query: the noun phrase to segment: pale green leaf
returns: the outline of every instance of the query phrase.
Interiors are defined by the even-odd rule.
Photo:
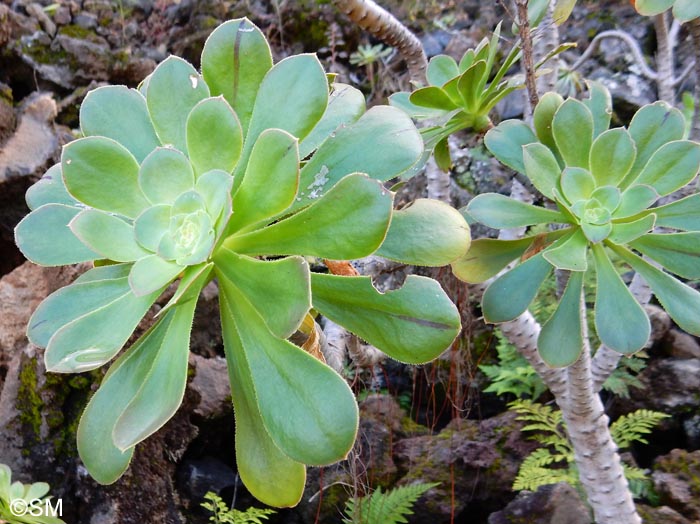
[[[571,14],[576,3],[576,0],[556,0],[556,2],[553,14],[553,20],[556,25],[561,25],[568,19]]]
[[[700,17],[700,4],[695,0],[675,0],[673,8],[673,15],[679,22],[683,23]]]
[[[292,203],[297,193],[299,181],[299,156],[297,139],[288,133],[278,129],[268,129],[261,134],[253,148],[243,181],[234,196],[233,201],[234,214],[231,219],[230,230],[237,230],[274,216],[286,210]]]
[[[149,337],[141,343],[139,349],[130,354],[134,364],[129,368],[138,368],[140,373],[147,370],[138,388],[133,392],[133,396],[123,410],[113,410],[114,421],[112,436],[114,444],[122,451],[126,451],[160,429],[175,413],[183,399],[187,380],[190,333],[197,301],[195,299],[182,302],[168,311],[157,323],[153,331],[161,329],[166,332],[161,336]],[[119,378],[123,380],[123,366]]]
[[[561,173],[561,169],[556,158],[550,149],[544,145],[539,143],[534,143],[523,146],[523,162],[526,175],[538,191],[548,198],[554,200],[553,188],[557,187]]]
[[[199,176],[195,185],[195,191],[199,194],[203,201],[208,215],[214,221],[220,220],[223,227],[231,212],[231,190],[233,182],[233,178],[226,172],[222,170],[210,170]]]
[[[659,263],[665,269],[687,279],[700,279],[700,232],[683,232],[685,233],[649,234],[640,237],[630,243],[631,247]]]
[[[141,162],[151,151],[160,145],[148,112],[145,98],[138,91],[122,86],[102,86],[87,93],[80,107],[80,125],[83,136],[103,136],[117,141],[133,154],[137,161]]]
[[[129,262],[137,260],[150,254],[137,243],[133,226],[117,216],[93,209],[85,209],[75,216],[69,224],[71,230],[86,246],[98,253],[104,258],[119,262]]]
[[[634,116],[629,127],[629,132],[635,142],[637,149],[637,155],[634,165],[621,184],[623,188],[631,184],[641,172],[655,152],[666,143],[682,139],[685,131],[685,119],[680,111],[672,107],[666,102],[661,101],[642,107]]]
[[[429,86],[420,88],[411,93],[409,100],[411,103],[415,105],[432,109],[438,109],[446,111],[457,109],[457,105],[448,95],[444,90],[436,86]]]
[[[299,145],[299,156],[303,159],[319,148],[326,140],[339,130],[355,122],[364,114],[366,106],[364,96],[361,91],[349,85],[336,82],[332,84],[332,89],[328,99],[328,104],[322,117],[316,125],[303,140]]]
[[[647,16],[653,16],[663,12],[672,7],[674,3],[674,0],[636,0],[635,7],[640,14]]]
[[[181,58],[172,55],[159,64],[150,77],[146,97],[148,110],[156,132],[163,145],[171,145],[182,152],[187,154],[186,127],[187,119],[190,112],[199,102],[209,97],[209,88],[193,66]]]
[[[619,247],[614,247],[615,252],[639,273],[649,285],[658,300],[671,317],[684,331],[700,337],[700,293],[694,289],[682,283],[672,276],[655,267],[625,248]]]
[[[237,254],[225,248],[220,248],[213,259],[220,279],[226,279],[228,283],[242,293],[260,315],[272,333],[279,338],[287,338],[297,330],[311,306],[311,294],[308,263],[301,257],[290,257],[269,261],[259,260]]]
[[[616,244],[626,244],[651,231],[655,224],[656,218],[656,214],[651,214],[631,222],[613,223],[613,228],[609,238],[610,241]]]
[[[396,177],[411,167],[420,157],[423,152],[423,142],[420,135],[408,116],[399,109],[385,106],[375,106],[368,111],[358,120],[352,124],[337,130],[334,136],[329,137],[301,170],[299,196],[302,200],[294,202],[292,209],[297,209],[308,205],[326,192],[341,179],[352,172],[365,173],[372,178],[383,181]]]
[[[581,228],[588,240],[593,243],[597,243],[602,241],[609,237],[609,236],[612,231],[612,224],[608,222],[600,224],[596,224],[585,221],[581,223]]]
[[[665,205],[654,208],[650,211],[657,215],[657,225],[661,227],[667,227],[693,231],[700,231],[700,194],[695,194]]]
[[[246,18],[226,21],[216,28],[210,35],[205,43],[201,59],[203,77],[210,87],[212,96],[223,95],[236,113],[240,121],[244,136],[246,135],[258,90],[263,78],[272,66],[272,55],[268,44],[262,32]]]
[[[579,357],[583,349],[582,323],[581,316],[583,280],[584,272],[572,272],[564,292],[557,308],[550,318],[543,325],[537,340],[538,352],[546,364],[553,367],[566,367],[574,363]]]
[[[482,309],[485,320],[490,323],[497,323],[510,321],[525,312],[537,293],[538,290],[553,268],[543,257],[541,253],[533,256],[499,277],[489,285],[484,294],[482,301]]]
[[[22,253],[27,259],[37,264],[48,266],[57,266],[78,263],[98,259],[100,255],[81,242],[72,232],[68,226],[69,222],[83,209],[60,204],[46,204],[36,209],[23,218],[15,228],[15,242]]]
[[[237,116],[231,107],[222,96],[205,99],[194,106],[187,119],[186,126],[186,137],[188,154],[198,176],[215,169],[231,173],[235,167],[240,157],[243,139],[241,126]]]
[[[582,230],[577,229],[574,233],[567,237],[562,238],[543,251],[543,257],[551,264],[558,269],[567,270],[574,272],[582,272],[587,270],[587,255],[588,241]]]
[[[540,142],[552,151],[556,155],[558,155],[558,150],[552,132],[552,121],[556,112],[564,102],[562,96],[555,92],[548,92],[542,96],[533,113],[533,125],[538,138]]]
[[[627,354],[633,353],[643,348],[649,339],[650,333],[650,323],[645,311],[635,299],[621,279],[602,246],[594,244],[593,251],[595,260],[596,274],[595,324],[597,333],[603,344],[612,350]]]
[[[133,292],[137,296],[144,296],[162,288],[173,280],[185,268],[174,262],[165,260],[158,255],[152,254],[137,261],[132,268],[129,275],[129,284]]]
[[[344,380],[329,367],[300,348],[285,340],[275,337],[267,328],[263,320],[243,295],[225,279],[220,279],[220,285],[226,306],[222,309],[229,329],[234,327],[239,343],[228,349],[240,354],[247,362],[257,399],[257,406],[265,427],[275,444],[291,459],[308,465],[326,465],[344,459],[352,448],[358,428],[358,410],[354,395]]]
[[[525,168],[523,158],[523,146],[537,142],[537,138],[530,128],[524,122],[517,120],[506,120],[493,129],[488,132],[485,137],[484,142],[489,151],[502,163],[520,173],[525,173]]]
[[[353,259],[369,255],[379,247],[384,239],[391,217],[393,195],[378,182],[360,174],[353,174],[345,177],[312,205],[288,217],[262,229],[231,237],[225,242],[226,246],[237,252],[250,255],[310,255],[339,260]]]
[[[631,183],[638,184],[645,184],[654,187],[660,196],[664,196],[673,192],[689,183],[697,174],[700,167],[700,144],[689,141],[674,141],[663,145],[655,152],[637,178]]]
[[[626,218],[637,214],[645,210],[658,199],[658,195],[653,187],[646,185],[635,185],[622,192],[620,203],[613,213],[613,218]]]
[[[429,362],[450,346],[460,330],[460,318],[457,310],[436,281],[424,277],[409,275],[401,288],[381,293],[374,288],[369,277],[349,277],[312,273],[311,278],[313,307],[322,314],[378,348],[389,356],[402,362],[415,364]]]
[[[197,265],[188,267],[184,270],[176,291],[167,303],[156,315],[156,317],[161,316],[170,309],[181,302],[198,298],[201,291],[213,277],[211,275],[214,268],[213,262],[208,262]]]
[[[181,152],[171,148],[157,148],[142,162],[139,172],[139,186],[151,203],[156,204],[172,204],[180,194],[194,188],[194,174],[189,159]]]
[[[440,201],[428,199],[417,199],[408,207],[394,212],[386,238],[376,253],[380,256],[407,264],[425,266],[440,266],[447,265],[465,254],[470,245],[470,228],[460,213],[452,207]]]
[[[589,157],[593,140],[594,122],[592,114],[586,105],[575,99],[568,99],[557,109],[552,122],[552,133],[560,153],[567,166],[589,169]]]
[[[612,114],[612,98],[609,91],[601,82],[588,80],[586,82],[589,92],[589,98],[583,100],[583,104],[590,110],[593,117],[594,126],[593,133],[594,138],[598,136],[609,128]]]
[[[590,198],[596,186],[596,182],[590,172],[585,169],[573,167],[566,167],[562,173],[560,184],[563,194],[571,205],[581,200],[586,200]]]
[[[139,186],[138,181],[139,165],[131,153],[114,140],[102,137],[88,137],[73,141],[64,147],[61,164],[65,186],[71,195],[85,204],[98,209],[122,214],[130,218],[134,218],[149,205]]]
[[[532,236],[516,240],[501,240],[484,238],[474,240],[466,254],[451,264],[453,273],[460,279],[466,282],[475,283],[483,282],[494,276],[514,260],[521,256],[535,240]]]
[[[306,470],[304,465],[289,458],[273,441],[262,420],[249,364],[239,338],[231,310],[230,301],[223,292],[220,296],[220,306],[224,345],[231,388],[235,419],[235,448],[237,469],[247,489],[259,500],[268,505],[279,507],[295,506],[301,499],[305,487]]]
[[[456,77],[460,74],[460,70],[456,62],[451,56],[445,55],[438,55],[431,58],[429,62],[426,74],[428,82],[431,85],[441,87],[450,80]]]
[[[593,143],[590,154],[591,173],[596,181],[597,186],[617,186],[625,177],[634,163],[636,156],[636,146],[628,131],[623,128],[616,128],[604,132],[597,137]]]
[[[543,223],[565,222],[565,218],[560,212],[527,204],[500,194],[492,193],[477,195],[467,206],[467,211],[471,217],[489,227],[500,229],[526,226]]]
[[[25,197],[26,202],[30,210],[34,210],[46,204],[62,204],[72,206],[78,203],[67,191],[63,182],[60,163],[54,165],[34,184],[27,190]]]
[[[170,220],[170,214],[171,206],[165,205],[158,205],[149,208],[140,215],[136,220],[134,224],[134,232],[138,243],[145,248],[152,252],[156,252],[163,236],[168,231]]]

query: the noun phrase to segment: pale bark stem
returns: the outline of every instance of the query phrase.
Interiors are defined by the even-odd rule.
[[[695,109],[692,122],[691,134],[691,138],[695,140],[700,140],[700,18],[689,21],[689,26],[694,48],[695,61],[694,65],[695,77],[694,95]]]
[[[669,28],[666,13],[662,13],[653,17],[655,31],[657,39],[656,67],[658,76],[656,80],[659,99],[673,104],[675,98],[675,94],[673,86],[673,73],[674,65],[673,50],[670,44],[669,35]]]

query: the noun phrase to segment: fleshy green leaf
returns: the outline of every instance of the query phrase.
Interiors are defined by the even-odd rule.
[[[195,179],[191,164],[187,157],[179,151],[171,148],[157,148],[143,161],[139,173],[139,184],[146,197],[154,204],[172,204],[180,194],[193,188]]]
[[[372,178],[382,181],[388,180],[399,175],[412,166],[420,157],[423,152],[423,142],[418,131],[407,115],[398,109],[385,106],[375,106],[365,113],[358,121],[339,130],[326,140],[301,171],[300,180],[300,191],[306,194],[293,203],[292,210],[308,205],[327,191],[343,177],[354,172],[365,173]],[[322,184],[318,183],[322,180],[327,180]]]
[[[417,199],[408,207],[394,212],[386,238],[376,253],[382,257],[412,265],[431,266],[441,266],[449,264],[466,253],[470,243],[470,230],[462,215],[452,207],[440,201],[428,199]]]
[[[289,257],[277,260],[265,261],[239,255],[223,247],[216,254],[215,261],[219,277],[227,279],[230,285],[236,287],[258,312],[272,333],[279,338],[287,338],[295,332],[311,307],[311,295],[308,264],[302,257]]]
[[[436,281],[424,277],[409,275],[401,288],[383,293],[378,292],[372,285],[370,277],[349,277],[312,273],[311,278],[313,307],[324,315],[378,348],[391,357],[403,362],[415,364],[427,362],[435,358],[451,344],[460,331],[460,318],[457,310]]]
[[[456,62],[451,56],[445,55],[438,55],[431,58],[428,64],[426,75],[429,84],[435,86],[442,86],[450,80],[456,77],[461,73]]]
[[[675,0],[636,0],[635,7],[640,14],[647,16],[653,16],[665,11],[673,6]]]
[[[657,234],[649,234],[642,236],[631,242],[630,246],[659,263],[667,270],[687,279],[700,279],[700,232],[685,232],[683,233]]]
[[[152,337],[147,337],[131,355],[130,371],[139,368],[139,374],[144,374],[138,388],[132,392],[132,397],[122,411],[113,411],[116,421],[113,425],[112,441],[119,449],[126,451],[160,429],[174,414],[182,402],[187,379],[190,333],[197,301],[195,299],[180,303],[165,314],[154,327],[154,331],[163,330],[163,335],[156,334]],[[125,369],[121,366],[119,380],[125,380],[123,376]],[[120,392],[121,396],[129,390]]]
[[[608,239],[615,244],[626,244],[647,233],[652,230],[655,224],[656,218],[656,214],[651,214],[634,221],[623,223],[614,223],[612,231]]]
[[[211,279],[211,274],[215,265],[211,262],[207,262],[197,265],[188,267],[184,270],[176,291],[166,305],[156,314],[156,318],[162,315],[176,305],[187,300],[197,299],[201,291]]]
[[[581,306],[584,272],[571,272],[568,283],[556,310],[543,326],[540,332],[537,343],[538,352],[547,365],[554,367],[565,367],[574,363],[579,357],[583,348],[583,342],[581,312]]]
[[[68,226],[69,222],[83,209],[60,204],[46,204],[34,210],[20,221],[15,230],[15,242],[23,255],[34,263],[46,266],[57,266],[78,263],[97,259],[101,256],[87,247],[74,235]]]
[[[257,93],[263,78],[272,66],[272,55],[267,41],[261,31],[246,18],[226,22],[215,29],[210,35],[205,43],[201,59],[203,77],[209,86],[213,96],[222,95],[235,111],[240,121],[244,137],[247,132]]]
[[[131,335],[145,313],[155,300],[159,291],[140,297],[133,295],[126,276],[120,278],[75,284],[61,289],[48,297],[35,312],[30,321],[29,333],[41,343],[45,342],[46,335],[50,336],[45,354],[46,367],[48,371],[69,373],[80,372],[99,367],[114,357]],[[38,332],[39,324],[46,322],[51,328],[41,328]]]
[[[134,230],[137,242],[142,246],[152,252],[156,252],[163,236],[169,227],[171,206],[165,205],[158,205],[149,208],[140,215],[136,220],[134,226]]]
[[[597,188],[591,195],[591,199],[599,202],[601,206],[611,213],[615,211],[619,205],[621,200],[621,193],[617,187],[609,186],[603,186]]]
[[[586,271],[587,267],[587,253],[588,241],[582,230],[578,229],[571,235],[561,239],[551,246],[543,251],[543,257],[554,266],[559,269],[568,270],[574,272]]]
[[[700,4],[695,0],[676,0],[673,7],[673,14],[674,18],[683,23],[700,17]]]
[[[107,211],[120,213],[130,218],[134,218],[149,205],[140,188],[138,182],[139,165],[131,153],[114,140],[102,137],[88,137],[73,141],[64,147],[61,164],[65,186],[71,195],[89,206]]]
[[[629,127],[629,132],[635,142],[637,149],[637,155],[634,165],[622,183],[621,187],[626,187],[635,180],[655,152],[666,143],[682,139],[685,131],[685,119],[680,111],[670,106],[665,102],[660,101],[643,107],[634,115]]]
[[[277,129],[268,129],[261,134],[252,150],[245,177],[233,199],[234,214],[231,220],[231,229],[240,229],[283,212],[292,204],[297,193],[299,181],[299,158],[297,140],[287,132]]]
[[[601,245],[593,245],[593,251],[597,273],[595,308],[595,321],[596,331],[602,342],[609,348],[622,353],[629,354],[638,351],[644,347],[650,337],[650,323],[645,311],[635,299],[621,279]]]
[[[452,165],[452,161],[449,148],[448,137],[446,136],[437,143],[433,151],[433,157],[438,168],[445,172],[447,172],[451,169]]]
[[[636,147],[628,131],[623,128],[607,130],[594,140],[590,153],[591,173],[596,181],[597,186],[617,186],[625,177],[634,163],[636,156]]]
[[[460,77],[458,83],[458,89],[468,112],[471,113],[477,113],[479,108],[479,97],[482,93],[482,90],[478,88],[483,85],[484,76],[489,74],[486,70],[486,62],[483,60],[476,60]]]
[[[642,259],[625,248],[614,246],[614,251],[639,273],[650,286],[658,300],[671,317],[683,330],[696,336],[700,336],[700,293]]]
[[[486,226],[499,229],[527,226],[541,223],[564,222],[565,220],[562,214],[556,211],[527,204],[500,194],[492,193],[480,194],[472,199],[467,207],[468,214]]]
[[[187,154],[186,123],[191,110],[200,102],[210,96],[209,88],[191,64],[180,58],[172,55],[159,64],[150,77],[146,97],[148,110],[156,132],[163,145],[170,145]]]
[[[649,210],[657,215],[657,225],[660,227],[667,227],[685,230],[696,231],[700,230],[700,194],[695,194],[656,208]]]
[[[137,243],[133,226],[117,216],[93,209],[84,209],[68,224],[71,230],[86,246],[98,253],[104,258],[119,262],[129,262],[137,260],[150,254]]]
[[[134,265],[131,270],[129,277],[129,283],[133,292],[137,296],[144,296],[162,288],[174,279],[185,267],[170,261],[165,260],[159,256],[154,254],[140,259]]]
[[[512,240],[502,240],[483,238],[474,240],[466,254],[451,264],[453,272],[460,280],[471,283],[478,283],[483,282],[494,276],[514,260],[521,256],[533,243],[534,237],[527,237],[522,239]]]
[[[548,92],[542,96],[533,113],[533,125],[538,138],[542,144],[551,150],[554,154],[558,154],[558,150],[552,132],[552,121],[556,112],[564,102],[562,96],[555,92]]]
[[[324,114],[328,101],[328,83],[322,66],[315,55],[303,54],[285,58],[274,66],[266,75],[260,85],[244,146],[243,152],[234,179],[234,190],[239,186],[252,148],[257,138],[265,129],[278,128],[288,132],[299,139],[303,139],[314,127]]]
[[[595,189],[596,183],[590,172],[581,168],[566,167],[562,173],[560,184],[563,194],[572,205],[581,200],[588,200]]]
[[[198,103],[189,114],[186,125],[186,137],[188,154],[198,176],[208,171],[216,169],[231,173],[236,165],[241,153],[243,139],[241,126],[237,116],[225,99],[221,97],[209,98]]]
[[[221,321],[235,417],[235,445],[237,469],[248,490],[258,499],[266,504],[279,507],[295,506],[302,497],[306,476],[306,470],[304,465],[291,459],[281,451],[273,441],[262,420],[249,364],[237,332],[237,327],[234,321],[229,300],[223,291],[220,297]]]
[[[262,229],[229,238],[224,244],[237,252],[250,255],[309,255],[338,260],[348,260],[369,255],[379,247],[385,236],[391,218],[393,197],[380,183],[360,174],[353,174],[344,178],[315,203],[291,216]]]
[[[522,314],[533,300],[538,290],[551,271],[552,267],[543,257],[541,253],[533,256],[499,277],[489,285],[483,296],[482,303],[482,310],[486,321],[490,323],[498,323],[512,320]]]
[[[537,138],[530,128],[524,122],[517,120],[506,120],[493,129],[488,132],[485,137],[484,142],[489,151],[502,163],[511,168],[521,173],[525,174],[525,168],[523,158],[523,150],[522,146],[537,142]]]
[[[523,161],[526,175],[537,189],[545,196],[550,199],[554,200],[553,188],[557,187],[561,173],[561,169],[557,160],[551,150],[543,144],[537,143],[534,143],[523,146]]]
[[[660,196],[665,196],[686,185],[696,176],[700,167],[700,144],[689,141],[674,141],[664,145],[655,152],[633,184],[645,184],[654,187]]]
[[[80,127],[84,136],[102,136],[113,139],[118,142],[131,152],[138,162],[142,161],[151,151],[160,145],[148,112],[145,98],[138,91],[122,86],[102,86],[87,93],[80,107]]]
[[[441,110],[428,108],[416,105],[409,101],[411,93],[405,92],[399,92],[389,96],[389,102],[390,106],[399,109],[415,120],[423,120],[429,118],[436,118],[444,116],[445,112]]]
[[[207,214],[214,221],[223,217],[222,223],[226,221],[231,212],[231,191],[233,180],[231,176],[226,172],[221,170],[212,170],[206,172],[199,177],[195,185],[195,190],[200,196],[204,202]]]
[[[358,426],[358,409],[353,393],[342,378],[330,368],[300,348],[285,340],[275,337],[267,328],[263,320],[247,300],[225,279],[219,279],[226,306],[223,310],[229,328],[233,327],[238,335],[239,344],[234,344],[233,351],[243,355],[248,364],[257,399],[257,405],[264,424],[275,444],[291,459],[308,465],[325,465],[344,459],[354,443]]]
[[[567,99],[559,108],[555,114],[552,123],[552,133],[560,153],[567,166],[589,169],[589,156],[593,140],[594,122],[591,111],[581,102],[575,99]]]
[[[428,87],[419,88],[411,94],[409,99],[412,104],[433,109],[438,109],[448,111],[456,109],[458,107],[454,101],[450,98],[444,90],[439,87],[433,86],[426,86]]]
[[[582,102],[590,111],[593,117],[593,137],[595,138],[608,129],[610,124],[612,113],[612,98],[607,88],[601,83],[597,81],[592,81],[588,80],[586,83],[590,94],[589,98],[583,100]]]
[[[596,224],[583,221],[581,225],[582,230],[589,241],[593,243],[597,243],[602,241],[608,237],[612,231],[612,224],[608,222],[600,224]]]
[[[30,210],[34,210],[46,204],[62,204],[72,206],[78,203],[67,191],[63,182],[60,163],[53,166],[34,184],[27,190],[25,197],[26,202]]]
[[[622,193],[620,203],[617,208],[613,213],[613,218],[623,218],[635,215],[645,210],[658,199],[658,195],[652,186],[645,185],[636,185],[629,188]]]
[[[332,86],[332,90],[328,99],[328,105],[323,116],[316,125],[303,140],[299,145],[299,155],[302,159],[307,157],[337,131],[355,122],[364,114],[366,106],[364,96],[361,91],[349,85],[335,82]]]

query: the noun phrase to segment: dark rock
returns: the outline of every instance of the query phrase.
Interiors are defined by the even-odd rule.
[[[512,496],[511,487],[520,464],[524,458],[537,446],[520,433],[521,424],[515,420],[515,414],[508,412],[479,422],[471,420],[455,420],[437,435],[421,436],[401,440],[395,444],[395,460],[400,470],[406,473],[400,480],[401,484],[417,482],[440,482],[439,486],[429,491],[424,497],[425,503],[416,508],[412,522],[450,522],[450,516],[467,511],[474,519],[483,518],[503,505],[502,501]]]
[[[696,338],[688,334],[677,329],[672,329],[667,334],[663,341],[663,345],[664,353],[669,356],[681,359],[700,359],[700,344]]]
[[[641,504],[637,504],[637,509],[645,524],[693,524],[693,523],[674,510],[667,506],[656,507],[652,507]]]
[[[592,521],[588,510],[575,489],[567,483],[541,486],[536,492],[523,491],[501,511],[491,514],[488,519],[488,524],[510,524],[516,522],[526,522],[530,524],[590,524]]]
[[[663,308],[653,304],[647,304],[644,308],[648,315],[651,323],[651,332],[649,344],[654,344],[668,336],[672,323],[671,318]]]
[[[4,144],[13,132],[16,125],[16,119],[13,104],[12,89],[5,84],[0,83],[0,144]]]
[[[444,53],[446,47],[452,39],[452,36],[447,32],[443,30],[438,30],[424,35],[421,39],[422,44],[427,57],[430,58],[430,57]]]
[[[614,73],[605,68],[597,68],[590,75],[590,80],[597,80],[607,87],[610,92],[613,99],[613,107],[619,122],[629,122],[636,111],[645,105],[650,104],[657,100],[656,94],[654,88],[650,82],[643,77],[627,72]]]
[[[646,368],[639,374],[639,378],[645,388],[631,390],[631,397],[635,408],[644,408],[656,410],[671,414],[680,414],[697,408],[700,391],[700,359],[696,358],[681,359],[677,358],[665,358],[667,359],[652,360]],[[654,395],[648,394],[652,390]]]
[[[86,30],[95,30],[98,26],[98,19],[96,14],[91,13],[81,12],[76,15],[73,20],[74,24]]]
[[[700,412],[684,420],[682,424],[687,442],[687,447],[691,450],[695,450],[700,449]]]
[[[236,473],[228,466],[216,458],[207,456],[197,460],[188,460],[184,461],[179,470],[178,476],[180,486],[183,486],[183,493],[193,500],[202,500],[207,492],[211,491],[219,494],[226,488],[235,486],[238,480]]]
[[[654,486],[662,502],[692,520],[700,520],[700,451],[689,452],[685,450],[676,449],[667,455],[658,458],[654,463],[652,478],[654,482]]]
[[[195,374],[188,387],[198,393],[201,399],[194,410],[195,414],[205,418],[219,417],[231,409],[231,394],[226,360],[220,357],[205,358],[193,353],[190,357],[190,364],[194,366]]]
[[[53,16],[54,22],[59,25],[67,25],[71,23],[72,17],[70,8],[66,5],[60,5],[56,10]]]

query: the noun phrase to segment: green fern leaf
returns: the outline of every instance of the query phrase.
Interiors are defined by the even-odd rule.
[[[623,415],[610,426],[610,431],[613,439],[620,449],[628,448],[632,442],[639,442],[647,444],[649,442],[642,436],[650,433],[653,429],[662,420],[669,417],[669,415],[659,412],[643,409],[641,409],[626,415]]]
[[[397,487],[387,492],[382,492],[381,487],[377,488],[371,495],[357,499],[351,499],[346,502],[344,524],[404,524],[408,522],[404,517],[413,514],[412,507],[421,495],[430,489],[438,485],[437,483],[418,483],[409,485]]]

